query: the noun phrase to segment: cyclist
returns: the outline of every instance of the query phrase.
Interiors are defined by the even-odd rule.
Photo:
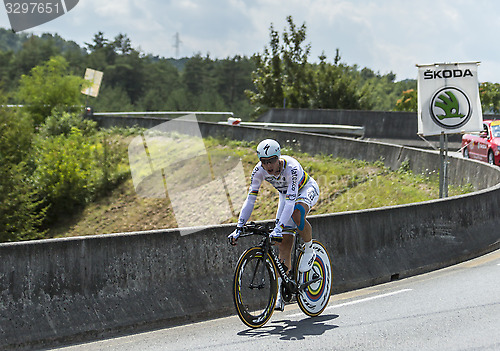
[[[289,156],[281,155],[281,149],[279,143],[272,139],[265,139],[257,147],[257,154],[259,161],[253,170],[251,177],[251,183],[248,195],[242,207],[236,229],[228,237],[232,245],[235,245],[243,226],[247,221],[252,213],[258,192],[263,180],[265,180],[275,187],[279,193],[279,201],[276,219],[276,226],[270,234],[271,239],[282,242],[278,243],[279,257],[285,264],[288,270],[291,266],[291,253],[295,232],[298,231],[305,243],[305,251],[298,271],[305,272],[311,269],[316,256],[312,246],[312,227],[305,217],[309,212],[312,206],[316,204],[319,196],[319,189],[316,181],[305,172],[297,160]],[[275,309],[283,310],[284,304],[281,298],[281,278],[278,278],[278,297]]]

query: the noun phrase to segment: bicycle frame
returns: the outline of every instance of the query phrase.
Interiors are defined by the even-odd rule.
[[[255,235],[265,236],[259,245],[263,250],[262,260],[264,261],[268,252],[274,263],[286,289],[292,294],[294,294],[312,284],[322,279],[320,276],[316,277],[302,284],[298,285],[295,279],[290,277],[286,272],[283,264],[275,252],[272,248],[273,244],[269,237],[270,229],[263,225],[259,226],[254,223],[251,223],[244,227],[244,231],[239,237],[243,237]],[[292,267],[290,267],[293,278],[297,274],[294,271],[298,257],[298,251],[300,251],[299,244],[299,234],[295,235],[292,258]],[[254,279],[252,279],[252,285],[257,273],[258,272],[254,272]],[[263,264],[260,266],[265,270],[265,265]]]
[[[287,273],[288,268],[281,262],[277,253],[273,248],[274,243],[269,236],[270,230],[269,225],[256,224],[252,222],[242,228],[241,237],[256,235],[261,235],[263,238],[259,244],[249,248],[242,253],[236,267],[233,283],[233,298],[238,315],[244,324],[252,328],[262,327],[272,316],[279,292],[285,302],[290,302],[295,295],[300,309],[308,316],[312,317],[320,315],[328,303],[331,291],[331,259],[324,245],[317,241],[312,242],[317,255],[312,268],[306,272],[299,272],[299,265],[303,252],[298,234],[295,237],[291,271]],[[281,280],[281,291],[277,290],[279,277]]]

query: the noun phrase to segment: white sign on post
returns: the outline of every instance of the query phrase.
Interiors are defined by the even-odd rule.
[[[418,69],[418,134],[425,136],[479,131],[482,127],[482,112],[479,93],[477,70],[479,62],[471,62],[469,63],[448,63],[425,65],[417,65]]]
[[[89,87],[82,90],[82,94],[89,95],[87,96],[97,97],[102,79],[103,75],[103,72],[87,68],[85,72],[85,74],[84,79],[89,81],[90,82],[90,86]]]

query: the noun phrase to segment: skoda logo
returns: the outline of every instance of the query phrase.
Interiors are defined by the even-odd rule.
[[[468,96],[461,90],[455,87],[446,87],[437,91],[432,97],[430,107],[430,113],[431,117],[436,124],[447,129],[453,129],[458,128],[466,124],[470,120],[472,113],[472,107]]]

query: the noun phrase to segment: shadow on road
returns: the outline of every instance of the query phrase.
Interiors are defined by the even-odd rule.
[[[280,340],[302,340],[306,338],[306,336],[316,336],[324,334],[326,331],[334,329],[338,327],[337,325],[330,325],[326,323],[339,317],[340,316],[334,314],[332,315],[323,315],[316,317],[308,317],[298,321],[290,320],[289,319],[273,321],[269,324],[259,329],[249,329],[238,333],[239,336],[260,337],[274,335],[280,336]]]

